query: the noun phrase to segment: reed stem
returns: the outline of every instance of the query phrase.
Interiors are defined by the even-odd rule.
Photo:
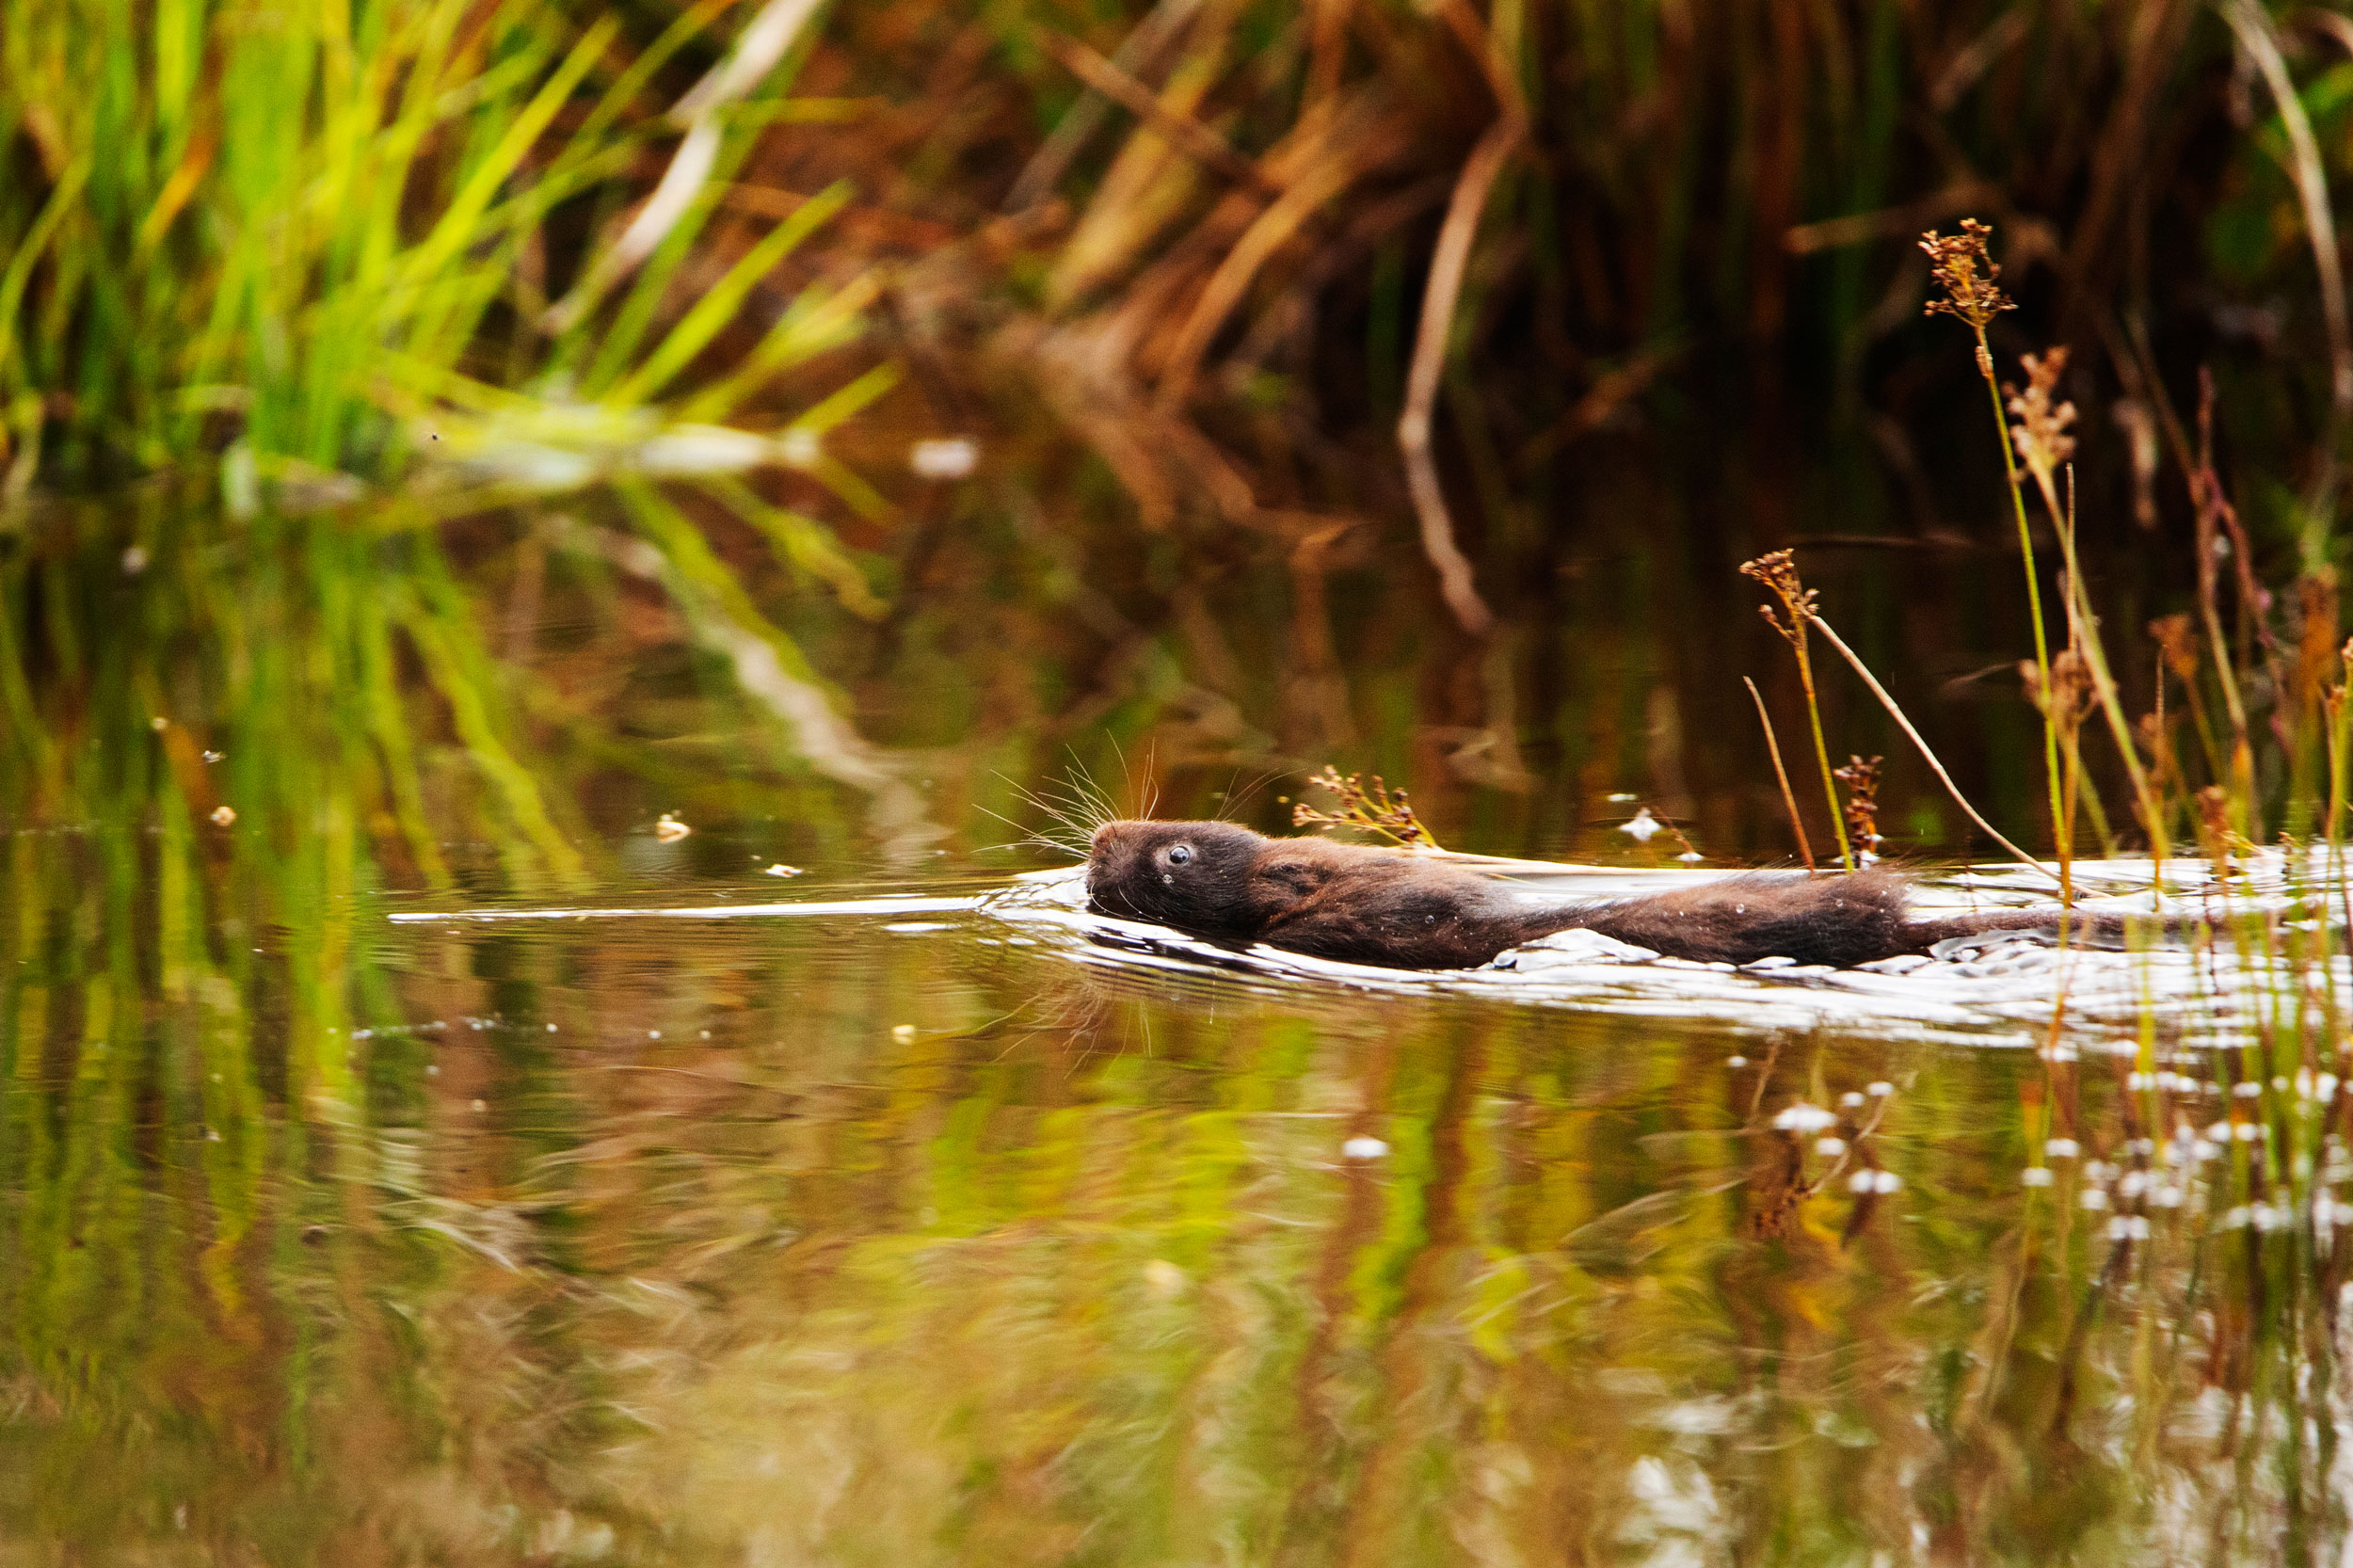
[[[1812,735],[1824,785],[1825,792],[1843,869],[1850,872],[1856,869],[1825,741],[1804,633],[1804,618],[1796,621],[1796,635],[1791,639],[1805,696]]]
[[[1845,658],[1914,745],[1957,805],[1985,834],[2021,863],[2057,882],[2058,874],[1999,832],[1967,800],[1942,763],[1893,697],[1853,650],[1817,613],[1808,611],[1807,617]]]
[[[1818,870],[1794,798],[1794,794],[1769,713],[1753,679],[1742,677],[1755,705],[1785,804],[1800,852],[1810,873]]]
[[[1989,394],[2020,542],[2034,640],[2037,672],[2047,694],[2051,689],[2051,664],[2031,534],[2003,400],[1984,324],[1973,323],[1977,340],[1977,363]],[[2056,845],[2065,866],[2071,825],[2063,817],[2057,737],[2052,719],[2046,712],[2044,725],[2046,773]]]

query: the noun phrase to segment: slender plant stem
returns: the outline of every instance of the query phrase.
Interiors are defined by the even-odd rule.
[[[1799,850],[1810,872],[1818,870],[1800,816],[1790,783],[1769,713],[1753,680],[1743,676],[1743,681],[1754,702]]]
[[[2149,837],[2153,859],[2161,868],[2169,849],[2161,807],[2135,744],[2105,657],[2077,561],[2073,510],[2061,508],[2053,479],[2045,469],[2036,465],[2033,473],[2060,537],[2066,572],[2064,601],[2073,643],[2079,649],[2093,683],[2094,693],[2125,764]]]
[[[1809,615],[1808,619],[1848,661],[1915,746],[1958,806],[1988,836],[2021,863],[2057,882],[2058,874],[1999,832],[1966,799],[1934,753],[1891,696],[1864,663],[1826,621],[1817,615]]]
[[[2052,692],[2050,657],[2029,523],[2019,481],[2016,460],[1990,345],[1983,325],[1977,325],[1977,366],[1987,387],[2021,545],[2034,638],[2038,674],[2046,696]],[[2055,838],[2062,842],[2070,828],[2062,817],[2058,750],[2055,728],[2046,712],[2044,727],[2046,771]]]
[[[1856,866],[1846,830],[1819,714],[1817,697],[1804,635],[1805,616],[1792,604],[1795,634],[1790,637],[1806,699],[1810,724],[1832,821],[1838,844],[1842,867],[1850,873]]]

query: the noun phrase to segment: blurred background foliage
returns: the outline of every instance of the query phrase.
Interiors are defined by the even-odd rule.
[[[883,802],[882,836],[904,851],[920,812],[862,737],[1044,766],[1069,742],[1104,766],[1103,730],[1162,737],[1157,757],[1191,787],[1343,757],[1384,765],[1499,847],[1561,848],[1589,837],[1607,791],[1650,794],[1723,850],[1784,850],[1739,708],[1724,668],[1777,670],[1728,568],[1763,548],[1811,541],[1814,576],[1906,699],[1935,707],[1962,777],[2007,824],[2033,810],[2031,718],[1995,666],[2029,641],[1999,570],[2005,503],[1952,324],[1926,319],[1921,228],[1985,216],[2022,310],[1997,324],[1996,354],[2073,345],[2086,556],[2124,634],[2195,591],[2190,467],[2201,369],[2217,378],[2221,459],[2266,584],[2331,573],[2344,421],[2353,384],[2331,207],[2345,169],[2353,25],[2333,8],[2226,4],[1470,4],[836,5],[559,7],[424,0],[311,8],[30,0],[12,10],[0,92],[0,366],[11,633],[29,693],[9,720],[20,751],[80,728],[71,592],[36,589],[36,563],[120,556],[139,508],[76,502],[168,490],[198,542],[235,539],[261,510],[392,543],[346,558],[397,579],[437,557],[443,659],[401,633],[367,657],[431,684],[466,669],[488,684],[446,707],[513,726],[507,783],[551,784],[518,644],[485,630],[616,571],[681,615],[680,659],[743,686],[773,741],[744,754]],[[1959,829],[1899,755],[1885,795],[1920,846],[1956,843]],[[928,469],[904,471],[910,440],[979,437],[979,471]],[[1832,696],[1841,747],[1899,751],[1878,715]],[[1013,647],[1005,673],[940,701],[931,688]],[[2305,596],[2281,594],[2259,632],[2295,642]],[[2154,652],[2119,658],[2136,709],[2150,705]]]

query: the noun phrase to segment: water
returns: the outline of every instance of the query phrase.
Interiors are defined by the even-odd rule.
[[[392,921],[415,901],[366,899],[351,925],[400,1005],[340,1043],[350,1097],[269,1078],[279,1022],[223,994],[154,995],[143,1027],[25,1028],[8,1105],[10,1373],[4,1449],[10,1534],[104,1556],[720,1561],[1497,1561],[1575,1551],[1599,1560],[2200,1559],[2276,1547],[2296,1506],[2333,1508],[2335,1390],[2265,1386],[2295,1359],[2296,1323],[2214,1318],[2246,1288],[2248,1316],[2318,1310],[2341,1258],[2188,1205],[2082,1207],[2136,1166],[2122,1061],[1947,1041],[1941,1026],[1759,1028],[1721,1012],[1721,974],[1654,973],[1647,1009],[1484,979],[1383,985],[1099,945],[1052,877],[965,910],[981,879],[942,873],[863,916]],[[715,913],[774,888],[665,876],[658,903]],[[2021,1134],[2049,1096],[2082,1154],[2045,1160]],[[872,889],[817,871],[792,891],[837,911]],[[1699,982],[1688,1017],[1664,1017],[1660,986]],[[2122,1210],[2154,1219],[2145,1240],[2108,1235]],[[2317,1449],[2281,1427],[2295,1413],[2323,1419]],[[2302,1270],[2318,1276],[2273,1298],[2262,1282]],[[1786,1127],[1795,1101],[1834,1125]]]
[[[1175,810],[1205,810],[1280,753],[1160,680],[1193,657],[1146,638],[1126,667],[1169,705],[1103,704],[1064,621],[954,599],[911,617],[885,680],[827,625],[796,625],[866,738],[813,771],[730,679],[744,652],[633,578],[562,564],[582,522],[455,535],[446,552],[265,519],[233,549],[167,516],[136,584],[98,532],[9,555],[34,680],[11,688],[8,905],[0,964],[0,1528],[8,1560],[1205,1563],[2333,1561],[2346,1537],[2338,1306],[2353,1239],[2340,1057],[2345,969],[2280,901],[2325,868],[2254,855],[2235,886],[2250,920],[2199,953],[2067,955],[2015,944],[1904,974],[1697,970],[1567,944],[1464,977],[1404,977],[1215,950],[1082,915],[1067,876],[985,817],[1117,732]],[[1343,685],[1391,757],[1458,847],[1616,858],[1621,878],[1675,876],[1673,851],[1613,835],[1640,769],[1602,747],[1548,764],[1532,795],[1464,783],[1431,747],[1464,699],[1427,648],[1380,648],[1371,612]],[[1667,731],[1636,681],[1579,698],[1690,773],[1730,770],[1748,741],[1703,725]],[[2032,879],[1993,870],[1940,884],[1946,902],[2021,896]],[[545,548],[536,621],[503,616],[530,549]],[[1771,822],[1735,803],[1712,819],[1725,840]],[[969,637],[984,612],[1032,640]],[[882,758],[900,793],[856,783]]]

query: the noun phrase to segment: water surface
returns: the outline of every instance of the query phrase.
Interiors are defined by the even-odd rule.
[[[1257,655],[1293,573],[1282,559],[1226,564],[1217,598],[1152,623],[1029,577],[916,595],[887,638],[785,598],[770,620],[744,598],[617,544],[618,516],[587,498],[564,514],[492,512],[431,533],[387,519],[256,517],[224,538],[162,502],[42,521],[8,544],[6,921],[0,921],[0,1530],[8,1561],[860,1563],[2017,1562],[2332,1560],[2345,1535],[2338,1306],[2347,1261],[2344,962],[2277,899],[2328,868],[2244,858],[2272,904],[2197,953],[2059,955],[2010,948],[1911,974],[1720,972],[1561,949],[1435,981],[1229,953],[1082,918],[1045,856],[989,847],[1040,824],[1018,796],[1084,761],[1179,813],[1226,808],[1273,826],[1301,774],[1336,753],[1391,768],[1457,848],[1614,858],[1634,875],[1674,874],[1676,849],[1615,831],[1641,800],[1705,776],[1693,830],[1711,854],[1769,831],[1745,731],[1683,721],[1644,605],[1599,599],[1557,638],[1580,686],[1524,729],[1526,780],[1479,773],[1479,674],[1367,582],[1321,688]],[[2014,898],[2024,874],[1985,872],[1942,897]],[[846,694],[830,729],[792,705],[821,686]]]

